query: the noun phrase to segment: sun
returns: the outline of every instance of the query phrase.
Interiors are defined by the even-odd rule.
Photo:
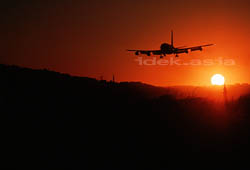
[[[211,79],[211,84],[214,85],[224,85],[225,81],[224,75],[223,77],[221,74],[216,74],[212,76]]]

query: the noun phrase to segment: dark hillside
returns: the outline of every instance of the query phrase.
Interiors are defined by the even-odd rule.
[[[165,88],[156,87],[137,82],[127,82],[117,83],[101,81],[89,78],[75,77],[46,70],[34,70],[12,66],[0,65],[1,90],[0,97],[2,128],[2,153],[4,157],[3,162],[5,167],[28,166],[34,163],[44,168],[53,167],[78,167],[88,169],[159,169],[169,167],[184,168],[190,165],[205,167],[213,167],[214,163],[219,163],[218,167],[224,167],[233,164],[244,163],[243,155],[250,152],[250,100],[249,95],[242,96],[237,100],[226,103],[219,103],[208,99],[193,97],[178,99],[174,96],[172,91]],[[210,156],[209,160],[204,157]]]

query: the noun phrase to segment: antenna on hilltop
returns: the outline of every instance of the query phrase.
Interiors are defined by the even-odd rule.
[[[115,83],[115,75],[113,73],[113,77],[112,82]]]
[[[224,101],[225,105],[227,105],[228,101],[228,96],[227,91],[226,84],[224,84],[224,91],[223,89]]]

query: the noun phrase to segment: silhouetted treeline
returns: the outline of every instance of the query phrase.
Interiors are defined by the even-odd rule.
[[[250,150],[250,95],[246,95],[226,103],[195,97],[177,99],[174,92],[166,88],[155,87],[137,82],[132,83],[128,82],[119,83],[100,81],[91,78],[75,77],[46,70],[34,70],[12,66],[0,65],[1,91],[0,95],[1,117],[3,127],[1,152],[4,157],[2,166],[7,167],[33,166],[42,168],[55,167],[89,169],[166,169],[170,167],[177,169],[189,167],[219,167],[247,165],[248,162],[243,155],[248,154]]]

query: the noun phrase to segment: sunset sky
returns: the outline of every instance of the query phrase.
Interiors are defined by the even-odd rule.
[[[97,78],[101,76],[108,80],[112,79],[112,75],[115,74],[117,81],[139,81],[159,86],[178,85],[209,85],[211,76],[217,73],[224,75],[227,84],[242,83],[250,83],[250,51],[249,47],[250,27],[250,0],[193,0],[187,1],[181,0],[93,0],[6,0],[0,2],[0,64],[11,64],[39,69],[44,68],[73,75]],[[126,51],[126,49],[159,49],[161,43],[166,42],[170,43],[170,30],[174,30],[175,46],[192,46],[213,43],[217,46],[207,47],[202,52],[198,51],[187,54],[181,54],[179,59],[187,61],[194,59],[210,59],[215,60],[219,58],[234,60],[236,65],[227,66],[218,64],[207,66],[203,65],[197,66],[140,66],[135,60],[138,56]],[[145,59],[149,59],[153,57],[141,56]]]

